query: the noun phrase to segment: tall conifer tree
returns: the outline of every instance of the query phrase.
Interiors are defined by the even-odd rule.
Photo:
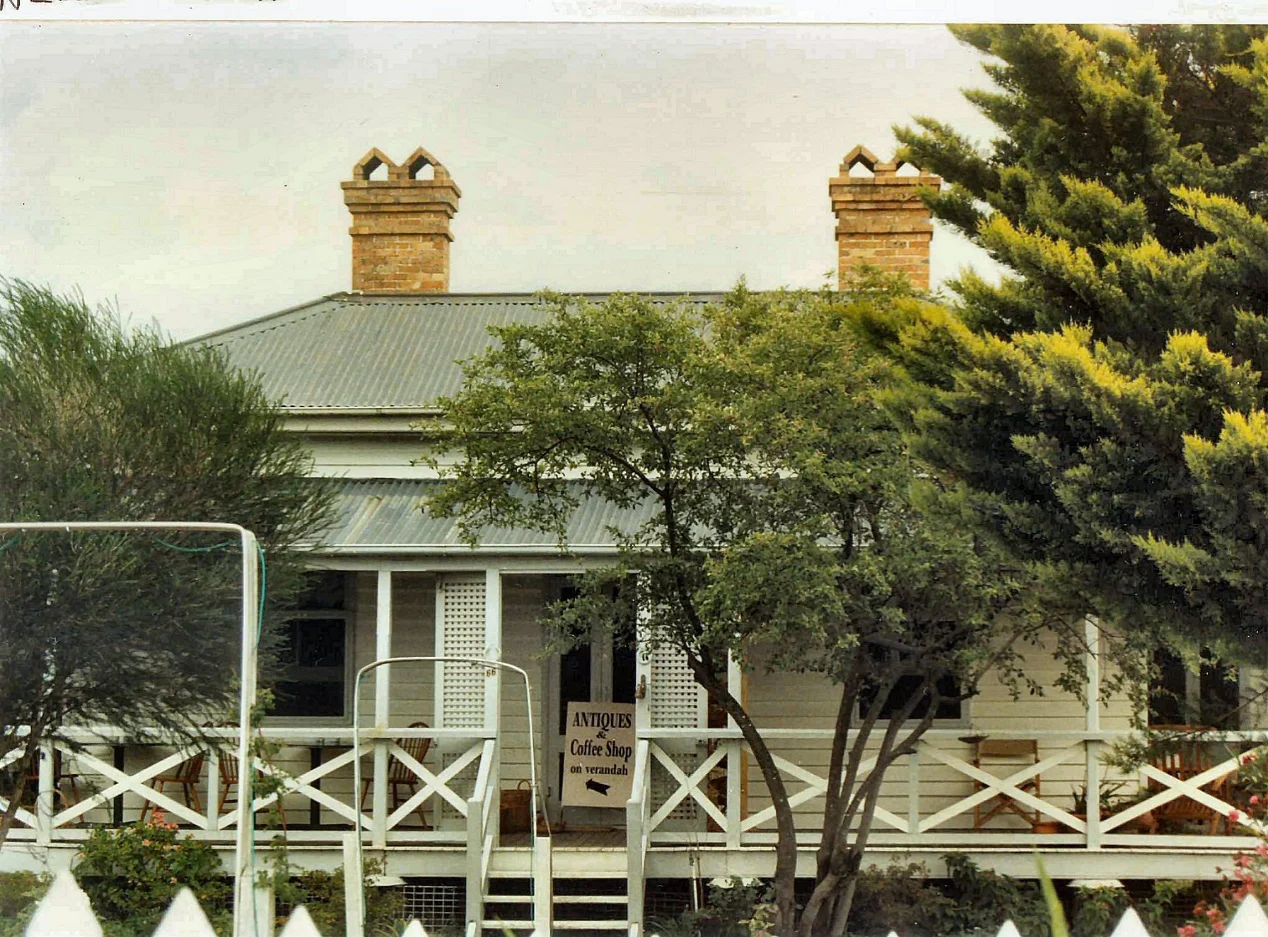
[[[1268,38],[1260,27],[1161,27],[965,26],[952,31],[986,55],[995,90],[965,92],[1001,133],[984,148],[931,117],[897,130],[907,158],[950,181],[949,190],[925,193],[935,216],[961,230],[1006,268],[999,283],[965,272],[953,284],[953,310],[918,309],[866,325],[895,351],[915,380],[897,402],[920,440],[921,454],[978,492],[982,513],[1027,558],[1046,560],[1061,585],[1118,628],[1152,628],[1187,642],[1246,652],[1268,648],[1268,413]]]

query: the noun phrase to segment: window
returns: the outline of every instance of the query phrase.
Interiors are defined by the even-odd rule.
[[[916,675],[908,675],[899,678],[890,691],[881,707],[880,720],[888,719],[903,708],[922,683],[922,678]],[[960,692],[959,683],[951,676],[945,676],[936,683],[944,698],[939,703],[934,719],[960,721],[963,716],[963,701],[957,697]],[[859,709],[865,713],[875,701],[877,691],[875,687],[864,687],[859,694]],[[927,695],[913,709],[910,718],[917,721],[928,713],[929,699]]]
[[[1150,689],[1149,704],[1149,725],[1154,726],[1170,726],[1191,725],[1233,730],[1240,727],[1240,689],[1237,671],[1207,651],[1202,652],[1200,665],[1197,671],[1190,670],[1179,655],[1165,649],[1155,652],[1154,660],[1158,673]]]
[[[279,656],[281,674],[274,687],[276,700],[272,714],[283,717],[311,717],[340,718],[347,714],[347,634],[351,614],[347,574],[335,571],[306,573],[306,585],[297,602],[296,611],[286,624]]]

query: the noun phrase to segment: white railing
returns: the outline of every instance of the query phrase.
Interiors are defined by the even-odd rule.
[[[483,896],[487,890],[488,876],[494,847],[497,838],[498,800],[497,763],[498,759],[496,739],[489,739],[484,742],[479,770],[472,794],[466,804],[467,857],[466,882],[466,918],[468,924],[483,921]]]
[[[1004,842],[1091,849],[1115,846],[1170,848],[1210,845],[1228,849],[1255,842],[1252,836],[1268,832],[1268,828],[1246,817],[1220,785],[1241,767],[1239,747],[1268,744],[1268,732],[1202,733],[1183,742],[1212,754],[1198,771],[1173,773],[1150,763],[1127,775],[1111,768],[1104,762],[1111,744],[1128,736],[1122,732],[990,732],[989,739],[1028,739],[1037,742],[1038,761],[974,765],[973,742],[962,730],[936,730],[921,738],[916,754],[897,761],[887,773],[871,836],[876,844],[970,846]],[[654,729],[641,732],[640,744],[648,745],[647,771],[671,782],[658,800],[647,795],[650,816],[644,824],[638,811],[627,805],[627,829],[650,837],[651,845],[718,845],[730,848],[769,847],[775,840],[775,810],[767,800],[759,772],[748,770],[754,808],[743,810],[739,767],[747,747],[737,729]],[[788,788],[789,801],[799,821],[799,843],[817,844],[827,777],[778,753],[802,745],[822,752],[825,763],[832,735],[828,730],[771,729],[763,732]],[[1143,832],[1136,828],[1179,807],[1187,814],[1206,813],[1230,835]],[[1075,791],[1087,792],[1086,800],[1096,805],[1107,784],[1136,799],[1105,811],[1075,812]],[[860,783],[876,768],[876,757],[866,757],[858,769]],[[1018,809],[982,819],[1001,799]],[[639,862],[633,834],[629,832],[631,872]],[[683,820],[683,806],[694,808],[694,820]],[[1019,813],[1031,814],[1034,823],[1022,823]],[[642,795],[637,785],[631,805]]]
[[[630,926],[630,937],[635,937],[643,925],[646,857],[650,842],[651,825],[650,752],[650,742],[641,738],[636,745],[635,760],[632,778],[631,795],[626,804],[626,817],[628,892],[628,919]]]
[[[479,798],[485,828],[497,774],[487,746],[495,744],[489,734],[477,729],[395,728],[361,730],[361,748],[353,751],[351,728],[266,727],[257,733],[280,748],[274,757],[253,759],[256,772],[278,781],[277,791],[252,797],[252,811],[277,810],[285,816],[288,838],[296,842],[337,840],[341,831],[360,827],[380,846],[389,840],[462,844],[467,840],[461,823],[438,822],[442,805],[449,805],[469,827],[469,801],[473,794],[460,779],[477,761],[486,787]],[[232,842],[242,813],[233,791],[240,768],[235,757],[223,759],[237,733],[233,728],[203,730],[211,744],[165,741],[160,733],[150,733],[140,742],[111,729],[73,729],[42,743],[37,785],[16,815],[11,838],[44,844],[85,839],[84,825],[119,825],[139,818],[143,810],[156,806],[200,840]],[[408,799],[388,811],[387,772],[392,757],[414,774],[414,789]],[[389,757],[377,757],[371,782],[377,793],[362,808],[362,792],[353,790],[352,762],[380,750]],[[397,744],[408,737],[432,739],[431,751],[445,754],[445,768],[433,771]],[[201,754],[204,761],[188,788],[173,780]],[[428,830],[412,828],[410,818],[429,805],[432,821]],[[0,759],[0,769],[13,769],[22,753],[14,750]],[[259,830],[256,836],[267,840],[277,831]],[[0,795],[0,810],[6,809],[8,801]]]

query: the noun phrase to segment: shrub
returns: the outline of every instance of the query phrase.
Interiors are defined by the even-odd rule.
[[[162,812],[156,809],[147,822],[115,829],[94,829],[82,849],[74,872],[109,937],[130,937],[134,934],[150,934],[180,887],[190,887],[219,933],[228,931],[228,905],[232,891],[213,846],[189,836],[180,837],[177,825],[166,821]]]
[[[762,931],[769,922],[772,908],[770,888],[762,881],[731,878],[724,883],[710,882],[704,906],[696,910],[688,910],[674,918],[652,923],[648,930],[663,937],[744,937]]]
[[[994,937],[1004,920],[1012,920],[1020,932],[1028,937],[1047,937],[1050,931],[1049,915],[1039,885],[981,869],[965,856],[952,854],[944,857],[948,872],[947,898],[951,899],[945,917],[945,933]]]
[[[19,937],[24,933],[25,927],[39,900],[50,885],[48,877],[32,872],[20,871],[8,873],[0,873],[0,937]]]
[[[1262,903],[1268,901],[1268,837],[1263,833],[1268,817],[1268,761],[1261,749],[1242,754],[1238,777],[1244,796],[1244,811],[1233,809],[1227,817],[1230,828],[1244,820],[1253,825],[1245,828],[1259,835],[1260,843],[1255,849],[1234,853],[1233,868],[1225,871],[1224,885],[1216,899],[1200,901],[1193,910],[1193,919],[1177,930],[1181,937],[1190,937],[1222,934],[1232,916],[1245,898],[1253,895]]]
[[[296,873],[291,869],[284,845],[277,844],[274,851],[272,881],[280,914],[277,921],[279,929],[296,907],[304,905],[322,937],[343,937],[346,933],[346,910],[345,877],[342,867],[334,871],[310,870]],[[404,913],[404,896],[400,889],[369,886],[365,890],[365,901],[367,933],[379,932],[390,933]],[[377,860],[365,860],[363,881],[368,882],[384,871],[383,863]]]
[[[1125,888],[1106,886],[1074,889],[1074,911],[1071,921],[1071,937],[1105,937],[1113,932],[1123,914],[1132,905]]]
[[[886,868],[868,867],[860,872],[848,927],[851,934],[870,935],[884,935],[893,930],[907,937],[934,937],[945,932],[945,921],[951,901],[942,891],[930,882],[927,868],[919,863],[905,865],[895,862]]]

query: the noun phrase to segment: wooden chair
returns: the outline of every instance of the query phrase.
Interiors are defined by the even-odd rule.
[[[1213,767],[1200,735],[1175,740],[1176,748],[1151,759],[1151,766],[1179,780],[1188,781]],[[1218,834],[1220,825],[1225,819],[1221,813],[1183,794],[1153,809],[1152,813],[1158,822],[1206,822],[1210,834]],[[1227,800],[1230,774],[1205,784],[1202,789],[1219,799]],[[1182,733],[1201,733],[1201,727],[1181,726],[1155,726],[1153,731],[1172,731]],[[1156,793],[1171,789],[1151,777],[1147,784],[1149,791]]]
[[[1025,767],[1039,762],[1038,740],[1032,739],[978,739],[975,744],[973,765],[990,773],[1002,776],[1011,775]],[[1014,799],[1006,795],[1000,794],[974,807],[974,829],[980,829],[994,817],[1011,812],[1032,827],[1042,819],[1039,811],[1025,808]],[[1041,794],[1040,777],[1036,775],[1016,784],[1017,788],[1038,798]],[[987,786],[975,780],[975,791],[981,791]]]
[[[226,804],[237,805],[237,797],[230,798],[231,790],[239,785],[240,771],[240,763],[237,756],[222,750],[218,756],[220,788],[218,807],[218,813],[223,813]],[[280,795],[277,801],[277,811],[281,824],[283,832],[287,831],[286,811]],[[260,810],[269,810],[267,806]]]
[[[71,771],[64,771],[62,751],[55,749],[53,753],[53,785],[54,799],[61,798],[64,808],[78,804],[80,798],[77,785],[78,773]],[[35,797],[39,789],[39,768],[41,755],[38,751],[33,760],[28,764],[25,774],[25,796]],[[69,782],[72,795],[68,798],[61,788],[62,782]]]
[[[397,809],[417,792],[418,777],[412,770],[397,758],[393,757],[389,763],[387,782],[391,787],[392,811]],[[421,765],[431,746],[431,738],[414,738],[398,739],[394,742]],[[363,781],[359,809],[364,810],[372,779],[366,777]],[[420,803],[416,810],[422,822],[422,829],[430,829],[426,814],[425,804]],[[429,728],[428,724],[420,721],[411,724],[408,728]],[[409,791],[404,797],[400,796],[400,787],[407,787]]]
[[[185,804],[197,812],[202,813],[202,806],[198,790],[205,760],[205,753],[200,752],[178,764],[170,773],[156,776],[153,780],[155,790],[161,794],[167,784],[180,785]],[[141,811],[139,822],[143,824],[154,804],[146,799]]]

